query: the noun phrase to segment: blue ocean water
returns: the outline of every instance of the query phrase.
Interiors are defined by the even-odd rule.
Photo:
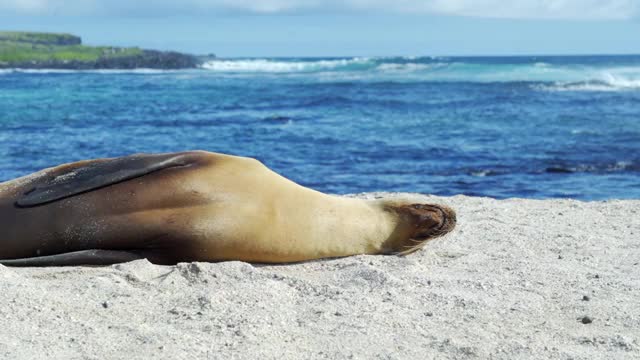
[[[178,71],[34,71],[0,70],[0,182],[58,164],[89,158],[119,156],[139,152],[161,152],[198,149],[256,157],[276,171],[304,185],[329,193],[350,193],[370,191],[405,191],[446,195],[461,194],[497,197],[555,198],[562,197],[581,199],[640,198],[640,56],[584,56],[576,57],[445,57],[222,59],[206,63],[202,69]]]

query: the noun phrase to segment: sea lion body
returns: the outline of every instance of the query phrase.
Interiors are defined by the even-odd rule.
[[[156,263],[168,264],[184,261],[211,261],[236,260],[277,263],[362,254],[390,253],[411,250],[420,242],[450,231],[455,224],[455,212],[443,206],[393,203],[331,196],[301,186],[275,173],[255,159],[198,151],[181,153],[149,155],[142,154],[124,158],[91,160],[62,165],[0,184],[0,263],[11,265],[49,265],[85,263],[111,263],[143,256]],[[87,251],[95,251],[107,260],[86,261]],[[11,259],[45,259],[38,262]],[[64,258],[57,254],[81,254]]]

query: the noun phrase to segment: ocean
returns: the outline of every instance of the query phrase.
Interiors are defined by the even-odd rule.
[[[164,152],[197,149],[255,157],[280,174],[301,184],[324,192],[341,194],[375,191],[417,192],[444,195],[460,194],[501,198],[570,198],[588,200],[640,198],[640,56],[599,56],[539,57],[409,57],[220,59],[205,63],[201,69],[172,71],[147,70],[109,71],[0,70],[0,181],[6,181],[57,164],[90,158],[111,157],[143,152]]]

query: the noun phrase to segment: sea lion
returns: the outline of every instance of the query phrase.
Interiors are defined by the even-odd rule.
[[[172,264],[185,261],[213,261],[236,260],[266,263],[283,263],[360,254],[407,254],[420,248],[429,240],[447,233],[454,228],[456,221],[455,211],[443,205],[413,203],[399,200],[366,200],[327,195],[299,185],[275,173],[255,159],[201,151],[162,154],[137,154],[125,157],[82,161],[58,166],[0,184],[0,264],[18,266],[103,265],[143,258],[158,264]]]

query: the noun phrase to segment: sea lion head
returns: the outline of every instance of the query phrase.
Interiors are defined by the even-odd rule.
[[[437,204],[415,203],[408,203],[404,204],[396,204],[386,207],[397,215],[398,219],[398,226],[395,233],[385,245],[386,253],[401,255],[405,255],[413,252],[423,247],[428,241],[446,234],[452,231],[455,227],[457,220],[455,211],[448,206]]]

